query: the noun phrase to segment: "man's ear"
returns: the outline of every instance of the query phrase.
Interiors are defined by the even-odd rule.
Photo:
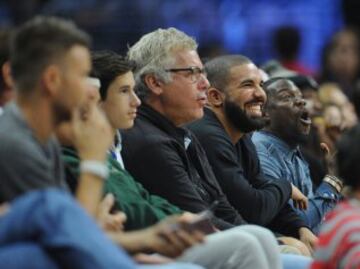
[[[163,83],[164,82],[159,81],[154,74],[146,74],[144,78],[144,82],[148,88],[152,93],[156,95],[160,95],[163,91],[162,87]]]
[[[63,78],[61,76],[61,71],[59,67],[55,65],[51,65],[46,68],[42,74],[41,81],[42,88],[42,92],[46,94],[47,95],[53,96],[59,94],[57,93],[60,87],[61,82]]]
[[[208,103],[215,107],[220,107],[222,106],[224,102],[225,94],[220,91],[217,89],[213,87],[210,87],[207,91]]]
[[[8,61],[6,61],[2,66],[1,70],[3,78],[4,78],[5,85],[10,89],[12,89],[14,85],[13,82],[13,80],[11,74],[10,62]]]

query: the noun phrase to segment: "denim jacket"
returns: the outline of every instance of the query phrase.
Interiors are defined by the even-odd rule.
[[[256,147],[262,170],[266,178],[270,180],[274,180],[285,179],[289,181],[299,189],[309,200],[309,208],[305,211],[297,210],[298,214],[303,216],[303,218],[310,227],[317,233],[319,226],[324,219],[326,213],[333,209],[340,197],[336,190],[326,182],[322,182],[316,190],[313,189],[313,185],[308,164],[301,153],[299,147],[291,148],[282,140],[270,132],[264,131],[258,131],[253,134],[252,139]]]

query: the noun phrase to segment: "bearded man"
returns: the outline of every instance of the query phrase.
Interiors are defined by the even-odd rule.
[[[297,206],[305,210],[307,206],[307,200],[297,188],[286,180],[270,181],[266,180],[261,171],[256,150],[248,133],[264,127],[266,120],[261,109],[266,101],[266,95],[262,88],[262,78],[259,69],[246,57],[239,55],[228,55],[218,57],[208,62],[205,67],[211,87],[207,90],[208,106],[202,119],[188,126],[195,134],[203,146],[218,181],[229,201],[248,222],[268,227],[273,231],[283,235],[299,238],[311,251],[316,238],[299,216],[288,204],[288,200],[292,198]],[[285,243],[291,239],[287,237],[282,239]]]

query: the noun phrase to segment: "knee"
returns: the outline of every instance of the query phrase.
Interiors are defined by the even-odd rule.
[[[273,232],[266,228],[260,226],[254,225],[243,225],[235,228],[233,230],[244,231],[248,233],[251,234],[257,238],[262,239],[269,241],[272,240],[276,243],[276,239],[274,234],[273,233]]]

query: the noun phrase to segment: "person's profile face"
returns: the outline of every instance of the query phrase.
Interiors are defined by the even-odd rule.
[[[209,87],[209,83],[206,77],[206,74],[198,70],[203,70],[203,65],[196,51],[193,50],[176,51],[173,56],[174,60],[173,64],[166,69],[171,74],[172,80],[171,82],[162,84],[162,88],[161,101],[163,105],[166,116],[176,125],[182,125],[201,118],[203,115],[203,109],[207,101],[206,91]],[[197,70],[195,73],[189,69]]]
[[[306,103],[300,91],[291,81],[284,79],[276,81],[271,85],[268,86],[272,88],[272,96],[271,100],[275,113],[272,113],[271,120],[274,124],[284,126],[285,129],[287,125],[288,127],[293,126],[293,131],[304,135],[308,134],[310,132],[311,124],[310,114],[306,107]]]
[[[262,87],[263,82],[261,74],[258,68],[252,63],[247,63],[230,68],[226,86],[222,91],[225,92],[225,99],[223,104],[224,112],[227,118],[232,124],[236,128],[241,131],[246,133],[264,127],[265,123],[263,115],[263,107],[266,100],[266,95]]]
[[[133,74],[132,70],[128,72],[118,76],[112,81],[107,90],[106,96],[105,100],[101,102],[101,106],[110,122],[111,126],[115,129],[126,129],[130,128],[134,125],[134,121],[137,115],[137,109],[140,104],[141,103],[134,90],[135,83]]]

